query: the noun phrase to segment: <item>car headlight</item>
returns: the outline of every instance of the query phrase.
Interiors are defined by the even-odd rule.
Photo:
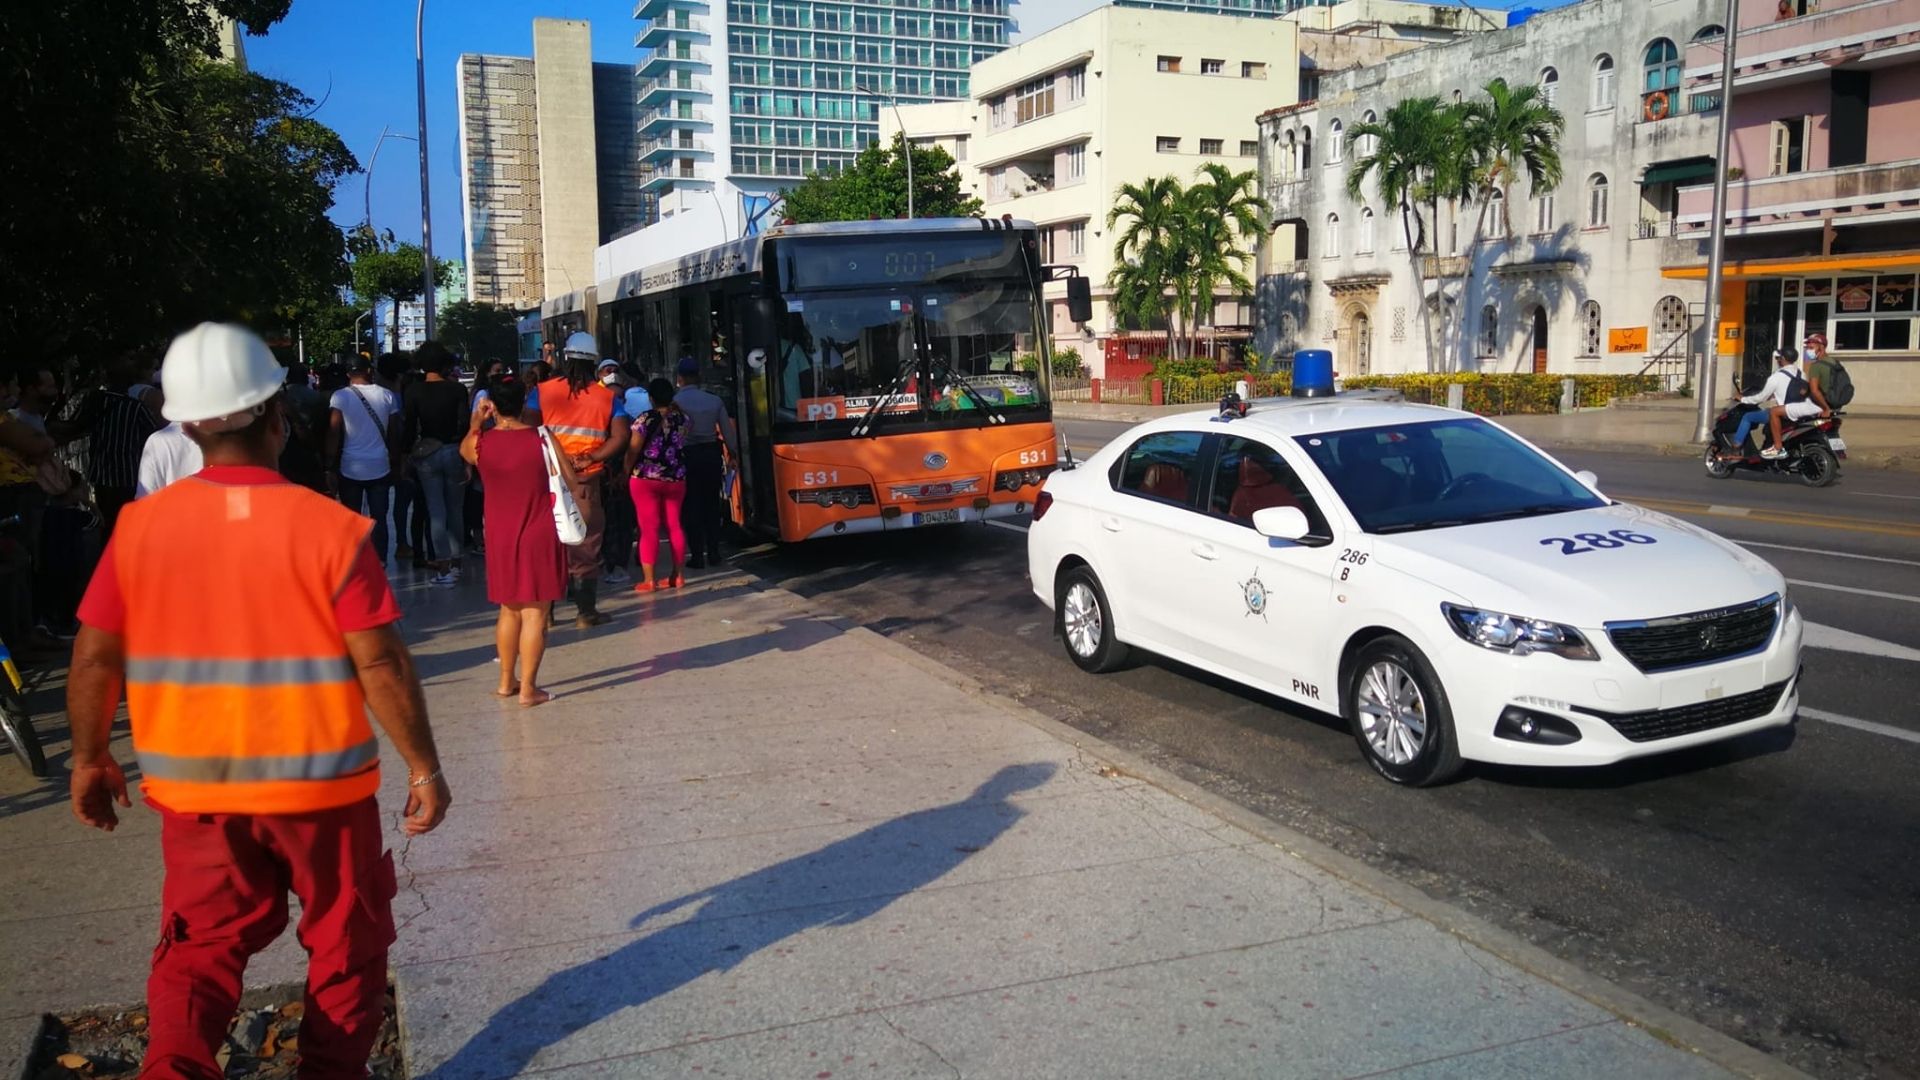
[[[1599,660],[1598,654],[1578,630],[1566,625],[1525,617],[1443,603],[1441,607],[1449,624],[1462,639],[1484,648],[1520,656],[1536,653],[1548,653],[1575,660]]]
[[[1783,625],[1796,610],[1796,606],[1793,601],[1789,590],[1783,585],[1779,602],[1780,608],[1780,621]]]

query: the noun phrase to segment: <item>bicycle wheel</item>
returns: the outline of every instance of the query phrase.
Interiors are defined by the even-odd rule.
[[[46,777],[47,763],[38,735],[33,726],[31,718],[18,694],[8,682],[0,679],[0,729],[17,759],[36,777]]]

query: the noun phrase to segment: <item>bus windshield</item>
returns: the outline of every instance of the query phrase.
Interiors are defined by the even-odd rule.
[[[1032,287],[1020,280],[964,280],[909,288],[878,288],[853,294],[808,294],[787,299],[774,361],[775,418],[778,423],[817,431],[936,426],[968,426],[987,422],[987,414],[1044,412],[1044,384],[1038,373],[1021,368],[1021,358],[1034,349],[1036,308]]]

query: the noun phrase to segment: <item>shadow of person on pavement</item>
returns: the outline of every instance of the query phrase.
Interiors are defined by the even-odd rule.
[[[1025,814],[1010,798],[1045,784],[1057,770],[1050,762],[1006,766],[962,800],[897,817],[828,846],[660,904],[633,917],[632,929],[679,912],[681,918],[600,958],[560,971],[498,1011],[454,1056],[428,1074],[429,1080],[474,1080],[515,1075],[535,1063],[543,1050],[598,1021],[663,996],[707,974],[733,969],[760,951],[808,930],[853,924],[874,915],[899,898],[931,884],[1004,834]]]

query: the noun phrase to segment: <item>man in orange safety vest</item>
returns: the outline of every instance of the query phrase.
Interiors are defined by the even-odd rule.
[[[217,1078],[216,1054],[239,1002],[247,960],[286,929],[289,887],[301,901],[299,936],[310,957],[300,1048],[300,1077],[362,1077],[383,1019],[395,876],[378,813],[379,747],[367,718],[369,708],[408,767],[405,831],[416,836],[438,826],[450,802],[411,658],[395,627],[400,613],[369,539],[372,522],[322,495],[289,483],[275,471],[289,431],[281,369],[259,337],[237,326],[203,324],[175,339],[163,363],[164,415],[182,424],[204,456],[205,468],[125,508],[81,606],[68,692],[73,744],[71,803],[81,822],[111,832],[128,801],[125,778],[109,750],[112,720],[124,691],[145,798],[161,817],[162,916],[148,987],[150,1039],[143,1078]]]

